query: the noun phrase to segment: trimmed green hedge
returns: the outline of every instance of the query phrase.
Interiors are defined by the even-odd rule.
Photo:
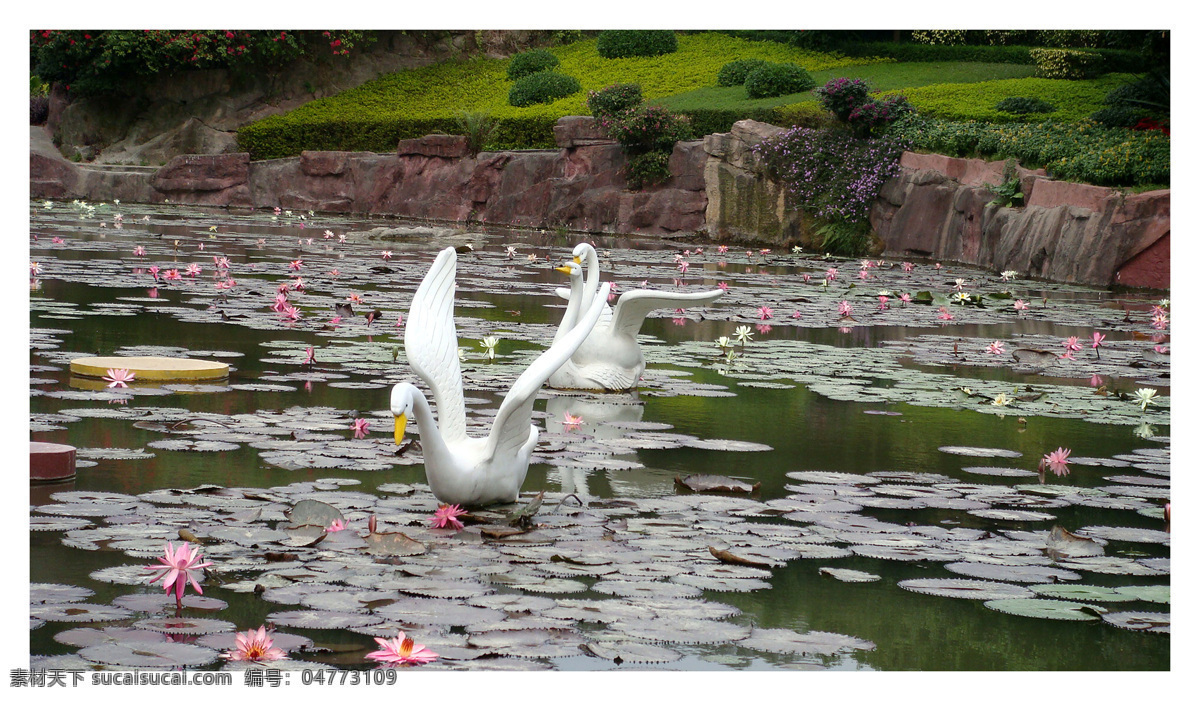
[[[1022,46],[938,45],[885,42],[861,42],[838,45],[837,50],[847,56],[868,57],[889,57],[901,62],[976,62],[1036,65],[1036,61],[1030,54],[1030,50],[1038,47]],[[1143,72],[1152,68],[1151,59],[1140,52],[1115,49],[1080,49],[1084,51],[1103,57],[1104,69],[1111,72]]]
[[[637,57],[650,57],[673,53],[678,50],[678,43],[674,32],[670,30],[608,30],[600,33],[597,38],[596,48],[600,56],[610,59]]]
[[[550,103],[577,93],[581,90],[580,82],[573,77],[551,70],[544,70],[524,76],[514,81],[509,93],[508,100],[509,104],[516,107],[527,107],[535,104]]]
[[[1040,123],[1003,125],[974,122],[951,122],[911,115],[895,123],[888,133],[909,141],[914,148],[952,156],[1014,158],[1027,167],[1044,167],[1050,175],[1058,179],[1112,186],[1168,186],[1170,181],[1170,137],[1156,131],[1138,131],[1105,127],[1093,122],[1066,124],[1048,121]]]

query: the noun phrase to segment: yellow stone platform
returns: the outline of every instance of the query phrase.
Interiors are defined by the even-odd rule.
[[[227,379],[229,372],[229,365],[224,363],[186,358],[143,356],[129,357],[85,357],[74,359],[71,363],[71,372],[82,376],[102,378],[107,374],[109,369],[123,369],[133,372],[135,376],[133,382],[146,381],[186,381]]]

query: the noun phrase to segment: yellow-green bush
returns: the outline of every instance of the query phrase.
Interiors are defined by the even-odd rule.
[[[599,56],[594,39],[548,49],[560,60],[558,71],[578,78],[583,92],[546,103],[519,108],[508,105],[507,60],[479,58],[437,64],[390,74],[337,95],[310,102],[290,112],[257,121],[238,130],[239,147],[256,159],[295,156],[303,149],[391,151],[398,139],[415,137],[423,129],[455,131],[454,117],[463,111],[488,113],[501,124],[491,142],[498,148],[541,148],[553,146],[552,126],[559,116],[588,114],[585,99],[587,92],[618,83],[638,83],[647,100],[714,85],[719,71],[731,58],[757,58],[765,61],[795,63],[811,71],[877,63],[880,59],[852,58],[804,50],[775,43],[744,40],[717,33],[678,34],[678,51],[660,56],[605,59]]]
[[[1096,77],[1103,71],[1104,59],[1100,54],[1081,50],[1048,48],[1036,48],[1029,51],[1037,69],[1037,76],[1044,78],[1077,80]]]

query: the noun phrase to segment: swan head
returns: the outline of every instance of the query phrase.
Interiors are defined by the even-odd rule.
[[[582,276],[582,270],[580,264],[580,260],[577,256],[573,261],[572,260],[561,266],[554,269],[575,278]]]
[[[584,242],[576,245],[573,250],[572,254],[576,263],[580,263],[587,257],[596,255],[594,247],[588,243]]]
[[[394,433],[395,444],[399,445],[403,440],[408,419],[413,409],[413,394],[418,391],[414,385],[407,383],[402,383],[394,386],[391,395],[390,408],[395,420]]]

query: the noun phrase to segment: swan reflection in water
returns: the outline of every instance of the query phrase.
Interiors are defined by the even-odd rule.
[[[579,434],[589,436],[585,441],[625,438],[629,433],[628,423],[642,422],[645,407],[636,391],[626,394],[556,394],[548,397],[546,410],[550,415],[546,422],[546,434]],[[588,476],[594,473],[603,473],[613,497],[630,497],[660,492],[662,488],[663,476],[656,472],[652,475],[641,469],[626,469],[618,471],[598,470],[582,467],[558,465],[556,469],[562,492],[575,494],[582,498],[591,498],[587,483]],[[634,449],[613,448],[613,459],[641,465]],[[581,425],[567,425],[563,423],[566,414],[582,419]],[[643,484],[649,478],[654,484]]]

